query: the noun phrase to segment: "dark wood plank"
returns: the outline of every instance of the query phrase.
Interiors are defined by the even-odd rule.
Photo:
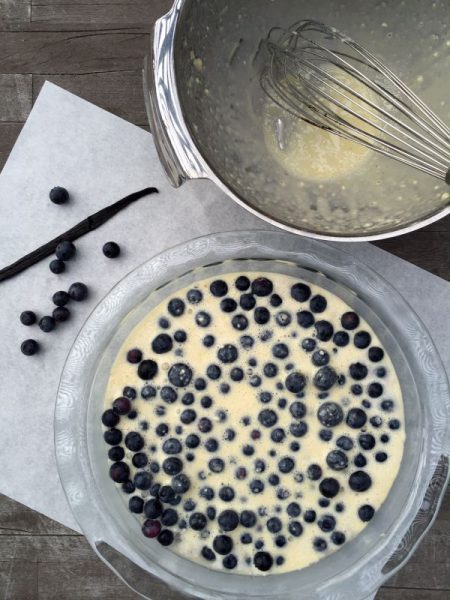
[[[115,26],[122,27],[131,25],[150,28],[155,19],[166,12],[173,3],[169,0],[162,0],[121,2],[115,1],[91,2],[57,2],[42,0],[33,3],[31,17],[31,22],[36,25],[44,23],[62,26],[65,30],[67,22],[74,26],[91,26],[105,25],[109,28]]]
[[[53,32],[5,32],[0,35],[0,73],[66,74],[77,73],[92,73],[124,70],[128,71],[140,68],[143,63],[144,56],[147,51],[148,39],[147,34],[130,31],[122,32],[106,31],[65,33]]]
[[[449,592],[441,590],[413,589],[401,589],[403,588],[395,589],[381,588],[380,592],[376,595],[376,600],[449,600]]]
[[[0,87],[2,100],[0,104],[0,122],[18,122],[25,121],[32,107],[32,75],[28,74],[24,75],[16,74],[0,74]]]
[[[450,237],[448,231],[433,231],[421,230],[399,237],[377,242],[374,242],[375,245],[396,255],[428,271],[445,279],[450,280]]]
[[[0,173],[17,138],[22,128],[23,123],[0,123]],[[0,87],[0,98],[2,94],[2,89]]]
[[[3,535],[10,540],[14,536],[38,536],[40,535],[67,536],[80,535],[70,529],[38,512],[34,511],[4,495],[0,495],[0,539]],[[2,560],[0,552],[0,560]]]
[[[18,556],[17,560],[13,560],[5,562],[0,562],[0,597],[4,600],[38,600],[38,564],[31,564],[25,560],[21,560]]]
[[[48,80],[65,89],[85,99],[110,112],[128,120],[133,123],[139,125],[147,124],[147,118],[145,109],[142,78],[142,69],[131,71],[73,75],[33,75],[33,102],[39,93],[44,82]]]
[[[26,26],[29,24],[31,17],[31,0],[1,0],[0,5],[0,30],[16,30]]]

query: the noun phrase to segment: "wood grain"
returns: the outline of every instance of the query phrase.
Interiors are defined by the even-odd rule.
[[[85,99],[110,112],[128,120],[138,125],[147,125],[147,118],[144,101],[142,77],[142,69],[139,70],[89,74],[65,75],[34,75],[33,80],[33,102],[39,93],[44,82],[48,80],[65,89]]]
[[[0,0],[0,165],[1,169],[43,84],[46,79],[138,125],[147,126],[147,122],[141,90],[141,68],[149,40],[148,33],[153,22],[170,8],[172,0]],[[98,558],[82,536],[4,496],[0,496],[0,600],[137,600],[138,596],[122,583]],[[380,590],[376,600],[448,600],[450,500],[448,496],[435,523],[408,564]],[[450,280],[450,216],[414,233],[375,244],[438,275]]]

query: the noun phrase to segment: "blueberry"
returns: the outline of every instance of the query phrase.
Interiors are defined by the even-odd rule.
[[[55,274],[60,274],[64,272],[65,270],[65,265],[64,261],[57,259],[53,259],[49,264],[50,271]]]
[[[200,432],[204,433],[208,433],[212,430],[213,426],[211,420],[206,417],[202,417],[199,421],[198,424],[198,428]]]
[[[246,293],[248,294],[242,294],[239,301],[239,304],[242,309],[248,311],[253,309],[256,305],[256,299],[252,294]]]
[[[292,471],[295,465],[294,461],[292,458],[288,457],[283,457],[278,463],[278,467],[281,473],[288,473]]]
[[[136,488],[142,490],[147,490],[150,488],[152,481],[152,475],[149,473],[144,471],[140,471],[135,474],[134,479],[134,483]]]
[[[164,485],[159,489],[158,496],[161,502],[165,503],[169,503],[174,499],[175,495],[175,493],[172,487],[168,485]]]
[[[324,402],[319,408],[317,412],[317,417],[321,424],[327,427],[333,427],[339,425],[343,421],[344,415],[342,408],[338,404],[334,402]]]
[[[218,359],[222,362],[226,364],[231,363],[237,360],[238,356],[238,350],[234,345],[230,344],[226,344],[220,348],[217,353]]]
[[[247,276],[241,275],[235,281],[235,286],[239,291],[243,291],[247,290],[250,286],[250,281]]]
[[[172,531],[167,529],[163,529],[160,533],[157,538],[158,542],[163,546],[168,546],[172,544],[174,540],[174,535]]]
[[[201,551],[201,554],[204,559],[210,562],[214,561],[216,560],[216,556],[214,552],[209,548],[205,546],[204,546]]]
[[[70,317],[70,311],[65,307],[57,307],[52,311],[52,316],[56,323],[59,323],[67,321]]]
[[[203,345],[206,347],[210,347],[214,344],[215,340],[214,336],[210,335],[208,335],[203,338]]]
[[[130,350],[127,353],[127,361],[132,364],[137,364],[141,362],[143,357],[142,353],[139,349],[135,348]]]
[[[368,355],[370,361],[375,362],[379,362],[383,359],[384,355],[384,352],[382,348],[373,346],[375,347],[373,347],[369,348]]]
[[[183,300],[179,298],[174,298],[169,301],[168,306],[168,308],[167,306],[168,311],[171,315],[176,317],[180,316],[184,313],[185,309],[185,304]]]
[[[102,250],[105,257],[112,259],[117,258],[120,254],[120,247],[116,242],[112,241],[108,242],[106,242],[103,246]]]
[[[391,400],[383,400],[380,405],[382,410],[386,412],[392,412],[394,408],[394,402]]]
[[[163,461],[162,467],[165,473],[169,475],[175,475],[181,472],[183,465],[182,461],[178,457],[170,456]]]
[[[305,338],[302,342],[302,347],[306,352],[310,352],[314,350],[316,346],[316,343],[314,339],[310,338]]]
[[[60,205],[66,203],[69,199],[69,193],[64,187],[56,186],[50,190],[49,195],[50,200],[55,204]]]
[[[168,378],[171,384],[177,387],[186,387],[190,382],[192,378],[192,371],[189,366],[183,363],[174,363],[169,370],[168,374]]]
[[[165,333],[161,333],[156,336],[153,340],[151,346],[152,350],[157,354],[161,354],[169,352],[173,348],[173,344],[171,336]]]
[[[367,504],[362,506],[358,509],[358,515],[362,522],[369,522],[373,517],[375,513],[375,511],[373,507]]]
[[[325,551],[327,548],[327,543],[323,538],[317,537],[313,540],[313,546],[316,551],[321,552]]]
[[[341,320],[342,327],[347,330],[353,330],[357,328],[359,326],[360,320],[358,316],[355,312],[347,312],[342,315]]]
[[[320,390],[325,391],[329,390],[333,385],[337,382],[338,376],[336,372],[333,368],[328,366],[324,366],[319,369],[316,373],[313,380],[314,385]]]
[[[225,463],[224,462],[221,458],[216,457],[212,459],[211,459],[208,464],[210,470],[215,473],[219,473],[223,471],[225,467]]]
[[[306,407],[304,403],[299,401],[295,401],[290,405],[289,410],[291,414],[294,418],[301,419],[306,415]]]
[[[170,386],[163,386],[161,389],[160,394],[163,401],[169,404],[173,404],[177,399],[178,395],[175,389]]]
[[[268,520],[266,524],[267,528],[270,533],[278,533],[282,528],[282,524],[281,520],[277,517],[273,517]]]
[[[262,391],[259,395],[259,398],[262,403],[269,403],[272,399],[272,395],[270,392],[266,391]]]
[[[270,313],[268,309],[264,307],[257,307],[254,312],[254,318],[256,323],[259,324],[266,324],[270,319]]]
[[[319,435],[320,439],[327,442],[331,440],[333,436],[333,432],[329,429],[322,429],[319,431]]]
[[[136,410],[131,410],[128,414],[128,419],[134,419],[136,418],[138,413],[137,412]]]
[[[229,536],[225,535],[219,535],[214,538],[213,543],[213,547],[216,552],[221,555],[226,555],[230,553],[233,548],[233,540]]]
[[[235,495],[235,493],[232,487],[228,486],[222,486],[220,489],[218,494],[220,498],[221,499],[225,502],[230,502],[234,499]]]
[[[397,419],[390,419],[388,425],[390,430],[398,430],[400,427],[400,421]]]
[[[172,526],[176,524],[178,520],[178,515],[177,511],[171,508],[169,508],[164,510],[161,517],[161,524],[164,526]]]
[[[189,303],[193,304],[197,304],[201,302],[203,298],[203,295],[201,291],[197,289],[190,289],[187,293],[187,299]]]
[[[293,517],[298,517],[301,513],[301,509],[298,503],[294,502],[291,502],[287,507],[287,512],[288,516]]]
[[[21,351],[24,355],[29,356],[31,356],[35,354],[39,351],[39,345],[37,341],[33,339],[27,339],[22,342],[21,347]]]
[[[358,441],[361,447],[365,450],[370,450],[374,448],[376,443],[374,436],[368,433],[363,433],[359,436]]]
[[[235,300],[231,298],[224,298],[220,303],[220,307],[223,312],[228,313],[234,312],[237,308],[237,304]]]
[[[214,520],[216,516],[216,509],[213,507],[209,506],[206,510],[206,514],[209,520]]]
[[[279,476],[276,474],[271,474],[268,478],[269,483],[273,486],[277,486],[279,484],[280,480]]]
[[[358,429],[363,427],[367,421],[367,417],[366,413],[362,409],[356,408],[352,408],[347,415],[346,422],[348,426],[354,429]]]
[[[377,452],[375,455],[375,459],[376,461],[381,463],[386,461],[388,457],[388,455],[384,452]]]
[[[227,441],[232,441],[235,437],[236,434],[235,433],[233,429],[226,429],[224,433],[224,439]]]
[[[218,522],[220,527],[223,531],[228,532],[235,530],[239,524],[239,515],[233,510],[224,510],[219,514],[218,518]]]
[[[184,503],[183,507],[186,512],[191,512],[196,509],[196,504],[191,498]],[[206,522],[206,519],[205,520]]]
[[[116,399],[115,399],[112,405],[114,412],[115,412],[119,415],[125,415],[129,413],[131,409],[131,402],[128,398],[124,397],[120,397]]]
[[[333,336],[334,331],[332,324],[324,320],[320,320],[315,323],[315,327],[317,338],[321,341],[325,342],[330,340]]]
[[[257,473],[261,473],[265,471],[266,467],[266,466],[265,462],[261,459],[256,459],[254,465],[256,474]]]
[[[251,544],[253,540],[252,536],[250,534],[246,533],[241,535],[240,540],[242,544]]]
[[[144,502],[141,497],[136,496],[134,496],[130,498],[128,506],[130,511],[137,514],[141,514],[143,511]]]
[[[335,450],[330,452],[329,452],[326,458],[327,465],[333,470],[338,471],[344,470],[348,465],[348,459],[345,453],[341,450]]]
[[[318,520],[318,525],[321,530],[326,533],[330,532],[334,530],[336,526],[336,522],[335,518],[331,515],[325,515]]]
[[[362,471],[356,471],[350,475],[349,480],[349,485],[351,489],[357,492],[363,492],[369,489],[372,485],[372,481],[370,477],[366,472]]]
[[[251,456],[253,455],[255,451],[253,446],[246,444],[248,445],[244,445],[243,450],[243,454],[246,456]]]
[[[314,365],[319,367],[324,366],[328,364],[330,359],[329,353],[323,350],[317,350],[313,353],[312,358],[312,362]]]
[[[345,534],[341,532],[336,531],[332,533],[331,538],[332,542],[336,545],[341,545],[345,543],[346,538]]]
[[[119,462],[120,461],[124,458],[125,454],[123,448],[119,446],[115,446],[115,447],[110,448],[108,452],[108,457],[111,461],[115,462]]]
[[[207,374],[210,379],[215,380],[219,379],[222,373],[221,369],[218,365],[212,364],[207,367],[206,375]]]
[[[327,306],[327,301],[324,296],[323,296],[319,294],[314,296],[310,299],[309,306],[310,304],[310,310],[315,313],[320,313],[324,312]]]
[[[299,325],[305,329],[311,327],[314,323],[315,320],[313,314],[308,311],[305,310],[297,312],[296,316],[298,325]]]
[[[367,461],[364,455],[360,453],[355,456],[354,461],[355,466],[359,467],[360,468],[366,466],[367,462]]]
[[[380,367],[376,369],[376,375],[381,378],[385,377],[386,373],[386,369],[384,367]]]
[[[119,444],[122,440],[122,433],[120,430],[116,429],[111,429],[109,430],[104,432],[104,439],[107,444],[115,446],[115,445]],[[117,415],[114,416],[117,417]],[[111,413],[113,412],[112,410]]]
[[[68,240],[64,240],[59,243],[56,247],[55,252],[57,259],[62,261],[66,261],[72,259],[76,252],[76,247],[72,242]]]
[[[68,291],[71,299],[75,301],[82,301],[86,299],[88,295],[88,290],[87,286],[83,283],[79,282],[74,282],[76,283],[71,284]]]
[[[273,363],[266,363],[264,366],[263,371],[266,377],[267,377],[271,378],[276,376],[278,372],[278,367]]]
[[[368,393],[369,397],[373,398],[377,398],[381,396],[383,392],[383,386],[380,384],[376,382],[372,382],[368,387]]]
[[[161,531],[161,522],[151,519],[147,519],[144,523],[142,527],[142,532],[144,536],[150,538],[154,538],[159,536]]]
[[[335,497],[338,493],[340,488],[339,484],[337,480],[333,478],[324,478],[321,482],[319,486],[319,491],[320,489],[321,494],[327,498],[331,498]]]
[[[207,327],[210,325],[211,321],[211,317],[208,312],[203,311],[199,311],[196,315],[195,318],[196,324],[201,327]]]
[[[64,291],[58,291],[53,294],[52,299],[53,303],[57,306],[64,306],[70,301],[70,297],[68,293]]]
[[[222,280],[214,280],[210,285],[210,290],[213,296],[218,297],[222,297],[226,295],[228,291],[228,286],[226,282]]]
[[[241,331],[247,329],[248,325],[248,320],[244,315],[240,314],[239,315],[235,315],[232,320],[232,325],[236,330]]]
[[[137,468],[141,468],[145,467],[148,463],[148,458],[146,454],[141,452],[135,454],[132,459],[132,464]]]
[[[115,427],[119,422],[120,418],[118,414],[114,411],[111,409],[107,409],[102,415],[102,423],[107,427]]]
[[[156,462],[151,462],[150,465],[150,469],[152,473],[159,473],[160,469],[160,467],[158,463]]]
[[[370,418],[370,423],[374,428],[378,428],[381,427],[382,423],[382,419],[380,416],[376,415]]]
[[[189,424],[195,421],[197,415],[196,414],[195,410],[190,409],[186,409],[180,414],[180,419],[183,424]]]
[[[201,497],[206,499],[207,500],[211,500],[214,498],[215,494],[213,488],[209,487],[210,486],[206,486],[200,489],[200,495]]]
[[[216,439],[212,438],[209,438],[205,443],[205,449],[209,452],[216,452],[218,449],[219,445]]]
[[[360,331],[355,334],[354,339],[354,344],[357,348],[361,349],[365,349],[366,348],[370,345],[371,341],[371,337],[369,333],[365,331]]]
[[[355,395],[361,395],[363,391],[363,389],[361,385],[357,384],[353,384],[351,387],[351,392]]]
[[[44,332],[51,332],[55,327],[56,323],[54,318],[50,316],[45,316],[40,319],[39,324],[39,328]]]
[[[264,483],[260,480],[254,479],[249,485],[250,491],[255,494],[258,494],[263,492],[264,488]]]
[[[129,477],[130,472],[129,468],[127,464],[123,462],[116,462],[111,465],[109,472],[109,474],[112,480],[117,483],[123,483],[127,481]]]
[[[341,436],[337,439],[336,444],[337,446],[346,451],[348,451],[352,449],[354,445],[352,440],[349,437],[345,436]]]
[[[276,424],[278,420],[278,416],[277,415],[273,410],[269,409],[265,409],[259,412],[258,418],[259,422],[265,427],[272,427]]]
[[[182,404],[186,405],[190,405],[193,404],[194,400],[194,395],[190,392],[186,392],[183,396],[181,400]]]
[[[299,283],[295,283],[291,288],[291,297],[299,302],[304,302],[309,299],[311,295],[311,291],[310,287],[305,284]]]
[[[253,337],[246,335],[240,337],[240,342],[243,348],[248,350],[249,349],[254,346],[254,341]]]
[[[158,322],[159,326],[163,329],[169,329],[170,327],[170,323],[168,319],[167,318],[161,317]]]
[[[368,371],[367,367],[363,364],[358,362],[356,363],[352,363],[349,368],[349,372],[351,377],[356,380],[358,381],[363,379],[367,376],[368,372]]]
[[[292,393],[298,393],[302,391],[306,385],[306,379],[304,375],[297,371],[289,374],[285,380],[286,389]]]
[[[291,315],[289,312],[285,311],[279,311],[276,316],[276,320],[277,324],[281,327],[285,327],[289,325],[291,323],[292,319]]]
[[[162,449],[165,453],[171,455],[178,454],[182,451],[182,447],[180,442],[178,439],[174,438],[168,438],[163,444]]]
[[[298,421],[300,422],[295,422],[291,423],[290,428],[290,433],[295,437],[302,437],[306,434],[308,430],[308,426],[306,422],[302,421]]]
[[[247,528],[251,528],[255,526],[257,519],[256,515],[253,511],[249,510],[244,510],[241,512],[240,519],[240,523],[243,527]]]
[[[339,331],[334,334],[333,339],[334,344],[339,347],[343,347],[347,346],[350,340],[350,338],[347,332],[343,331]]]
[[[273,285],[271,281],[264,277],[259,277],[254,280],[251,285],[252,293],[258,296],[263,297],[268,296],[272,293],[273,289]]]
[[[169,430],[168,425],[164,423],[161,423],[157,425],[155,429],[155,432],[158,436],[163,437],[167,434]]]
[[[128,480],[128,481],[122,484],[122,490],[125,494],[129,494],[134,493],[135,489],[135,487],[132,481]]]

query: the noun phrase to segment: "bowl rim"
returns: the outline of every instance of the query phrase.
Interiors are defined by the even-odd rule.
[[[160,160],[172,184],[177,187],[189,179],[207,178],[212,181],[241,207],[270,224],[282,230],[293,234],[326,241],[355,242],[382,240],[404,235],[425,227],[450,214],[450,204],[434,210],[427,215],[390,230],[366,235],[328,234],[292,226],[285,221],[276,219],[268,213],[254,207],[246,200],[232,189],[211,165],[200,149],[185,119],[178,89],[176,72],[175,47],[178,24],[185,6],[189,0],[174,0],[172,8],[153,25],[151,36],[151,60],[146,61],[144,72],[144,90],[149,118],[153,126]]]
[[[61,377],[55,409],[55,447],[58,471],[67,499],[76,519],[91,545],[97,551],[98,541],[105,540],[103,516],[96,515],[97,521],[94,525],[86,513],[91,481],[83,481],[83,491],[79,489],[79,477],[88,477],[81,463],[79,451],[85,437],[77,435],[75,440],[70,434],[73,419],[83,399],[77,387],[80,377],[85,378],[86,363],[95,358],[96,345],[100,344],[101,328],[113,321],[111,313],[122,293],[129,297],[138,285],[155,290],[154,281],[149,283],[149,277],[170,281],[163,271],[176,260],[178,267],[197,261],[211,250],[226,260],[239,242],[244,244],[243,249],[246,253],[264,249],[264,254],[257,259],[272,258],[274,251],[296,263],[295,257],[306,257],[308,252],[328,255],[335,263],[337,255],[344,266],[338,268],[353,282],[364,273],[368,278],[368,283],[388,290],[407,313],[417,333],[416,343],[427,348],[428,366],[432,364],[434,400],[441,405],[436,417],[438,430],[433,429],[435,452],[431,461],[431,472],[427,474],[427,488],[433,481],[434,469],[438,467],[440,455],[449,456],[448,432],[450,408],[447,378],[441,361],[425,327],[408,303],[394,287],[372,269],[346,251],[312,240],[303,239],[278,231],[251,230],[226,232],[198,237],[163,251],[139,266],[120,280],[95,307],[81,329],[67,357]],[[364,598],[370,591],[375,590],[404,564],[432,523],[443,495],[448,474],[444,474],[437,492],[437,498],[426,527],[414,535],[407,545],[407,553],[385,574],[383,568],[392,558],[401,539],[400,547],[404,550],[404,538],[421,509],[423,495],[417,494],[408,511],[409,519],[404,523],[399,536],[399,527],[386,536],[384,556],[375,561],[371,566],[364,565],[365,571],[360,584],[366,593],[354,598]],[[205,595],[198,595],[198,588],[169,576],[168,583],[179,590],[181,584],[184,591],[204,598],[231,598],[235,596],[211,596],[209,589]],[[134,563],[148,570],[148,566],[136,555],[121,546],[121,551]],[[341,600],[334,590],[330,596],[326,590],[315,598]],[[126,315],[133,309],[128,307]],[[353,576],[359,572],[353,569]],[[246,258],[255,258],[252,254]],[[93,510],[90,502],[89,511]],[[347,595],[341,598],[351,598]]]

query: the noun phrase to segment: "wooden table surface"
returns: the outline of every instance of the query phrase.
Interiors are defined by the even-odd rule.
[[[147,127],[142,91],[141,72],[143,57],[148,47],[148,34],[153,22],[171,6],[171,0],[0,0],[0,170],[3,165],[45,80],[49,80],[74,93],[142,127]],[[135,600],[139,597],[127,588],[101,563],[83,537],[55,522],[5,497],[0,497],[0,600]],[[378,593],[377,600],[447,600],[449,596],[449,541],[450,503],[448,495],[432,529],[408,564]],[[449,279],[450,219],[446,218],[422,230],[399,238],[376,243],[381,247],[437,275]]]

